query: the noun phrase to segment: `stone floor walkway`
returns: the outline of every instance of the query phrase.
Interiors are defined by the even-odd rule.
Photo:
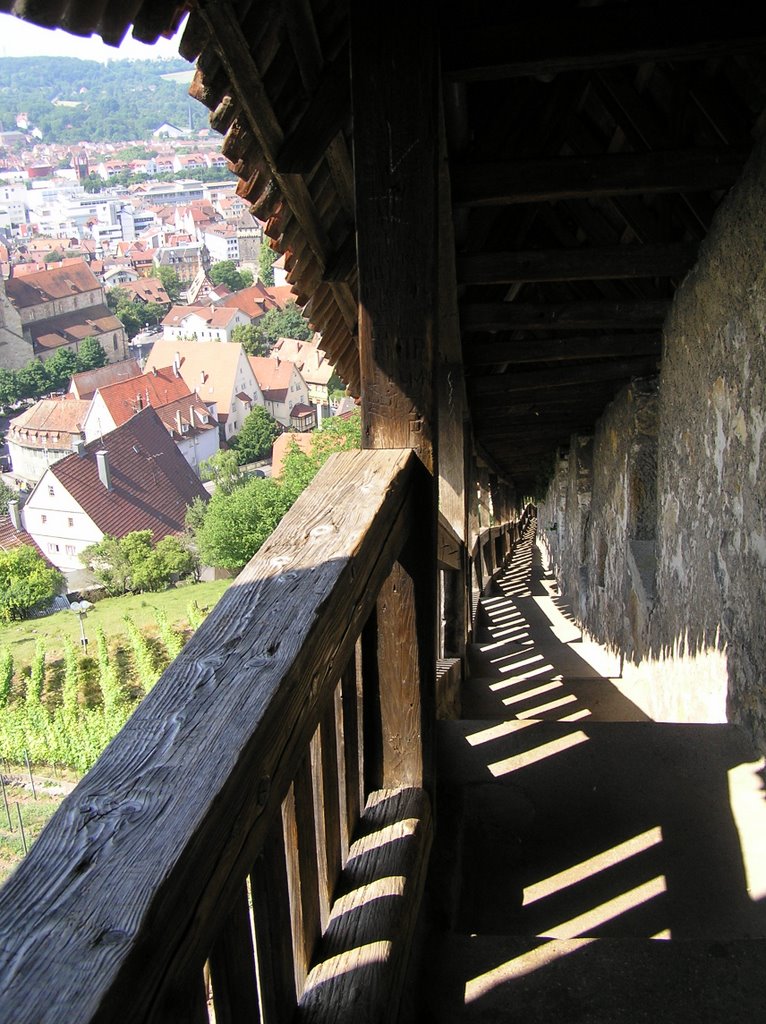
[[[766,806],[763,762],[736,726],[656,723],[610,681],[620,668],[606,652],[584,640],[542,564],[532,532],[516,550],[512,564],[491,582],[482,602],[461,720],[439,723],[437,830],[427,902],[432,922],[418,1012],[420,1020],[446,1022],[608,1022],[633,1021],[749,1024],[766,1018]]]

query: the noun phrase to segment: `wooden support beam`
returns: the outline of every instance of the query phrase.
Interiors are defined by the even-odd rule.
[[[622,154],[591,157],[564,157],[466,165],[456,168],[453,174],[453,197],[456,205],[474,207],[520,204],[606,196],[708,191],[729,188],[739,175],[747,155],[744,150],[700,150]]]
[[[478,81],[525,76],[548,76],[567,71],[599,69],[642,62],[694,60],[763,50],[766,43],[766,25],[762,8],[738,4],[734,12],[727,6],[726,17],[722,19],[720,6],[708,5],[695,9],[692,17],[684,6],[664,5],[661,16],[652,7],[582,8],[570,13],[558,11],[555,18],[516,19],[508,26],[471,30],[461,23],[447,43],[445,59],[445,73],[451,80]]]
[[[461,307],[461,327],[464,332],[512,330],[579,331],[587,329],[649,329],[661,326],[670,308],[670,300],[628,300],[617,302],[612,301],[576,302],[562,304],[518,305],[511,303],[464,303]]]
[[[421,484],[416,544],[410,545],[379,594],[375,626],[375,655],[380,722],[379,786],[422,785],[431,775],[430,732],[432,728],[435,669],[436,505],[436,407],[435,338],[438,310],[436,261],[438,210],[438,110],[439,84],[435,6],[431,0],[395,0],[386,6],[350,4],[350,38],[356,222],[359,284],[359,340],[362,408],[362,442],[364,448],[414,448],[431,475]]]
[[[698,248],[696,244],[680,244],[632,246],[624,245],[554,250],[534,250],[519,252],[476,253],[459,257],[457,263],[458,282],[465,285],[522,282],[535,282],[626,279],[683,276],[695,262]]]
[[[561,362],[603,358],[623,358],[644,355],[659,355],[661,351],[661,335],[657,332],[650,334],[633,334],[579,337],[469,342],[464,347],[464,361],[470,367],[505,363],[513,365],[541,362]]]
[[[281,173],[276,166],[276,159],[284,143],[284,135],[266,91],[262,78],[253,58],[230,0],[199,0],[198,9],[210,33],[213,46],[221,61],[237,94],[237,98],[262,151],[274,174],[275,181],[301,226],[310,247],[323,269],[327,258],[329,242],[304,180],[298,176]]]
[[[468,378],[469,393],[478,398],[530,391],[536,389],[578,387],[583,383],[626,379],[648,375],[656,371],[657,361],[645,358],[629,360],[619,360],[572,367],[565,374],[558,370],[527,371]]]
[[[326,66],[319,76],[309,104],[296,127],[285,140],[276,158],[276,166],[281,173],[310,174],[325,154],[332,141],[343,128],[350,110],[350,92],[348,52],[345,48],[332,63]]]

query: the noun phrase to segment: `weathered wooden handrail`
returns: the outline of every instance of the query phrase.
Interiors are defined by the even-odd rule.
[[[369,852],[382,844],[364,839],[371,829],[389,829],[409,842],[389,845],[389,856],[402,848],[419,866],[409,891],[421,885],[429,834],[428,797],[397,760],[403,783],[371,798],[366,811],[360,811],[370,788],[360,780],[381,776],[380,765],[398,695],[368,693],[354,652],[384,582],[405,551],[418,549],[425,470],[412,452],[379,450],[335,454],[72,794],[67,798],[0,895],[0,1021],[18,1024],[208,1020],[203,965],[209,964],[217,1022],[291,1020],[321,934],[331,922],[332,898],[369,874]],[[409,697],[406,741],[411,743],[431,705]],[[309,992],[306,1019],[322,1019],[316,1004],[328,981],[326,966]],[[361,845],[337,881],[356,829]],[[380,926],[387,935],[400,928],[389,915]],[[421,622],[400,625],[416,637]],[[374,963],[387,959],[381,938]],[[351,940],[364,942],[358,919]]]

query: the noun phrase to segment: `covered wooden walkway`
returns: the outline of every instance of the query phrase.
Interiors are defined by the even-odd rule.
[[[766,962],[766,813],[763,764],[741,731],[729,724],[656,723],[620,691],[619,660],[582,637],[543,564],[532,521],[509,566],[497,573],[485,590],[471,656],[472,675],[463,689],[463,719],[438,723],[437,828],[426,905],[431,917],[417,1010],[420,1021],[523,1022],[706,1021],[752,1022],[763,1014],[762,978]]]

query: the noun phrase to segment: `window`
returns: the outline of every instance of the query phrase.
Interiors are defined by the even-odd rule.
[[[41,516],[41,520],[42,524],[48,523],[47,522],[47,516],[46,514],[42,514]]]
[[[68,525],[70,528],[74,526],[74,522],[73,517],[68,517]]]
[[[65,551],[67,556],[74,557],[76,553],[76,549],[74,545],[65,545]]]
[[[48,552],[52,554],[59,552],[59,545],[49,541],[47,548]]]
[[[48,495],[50,496],[54,496],[54,489],[53,485],[48,485]]]

